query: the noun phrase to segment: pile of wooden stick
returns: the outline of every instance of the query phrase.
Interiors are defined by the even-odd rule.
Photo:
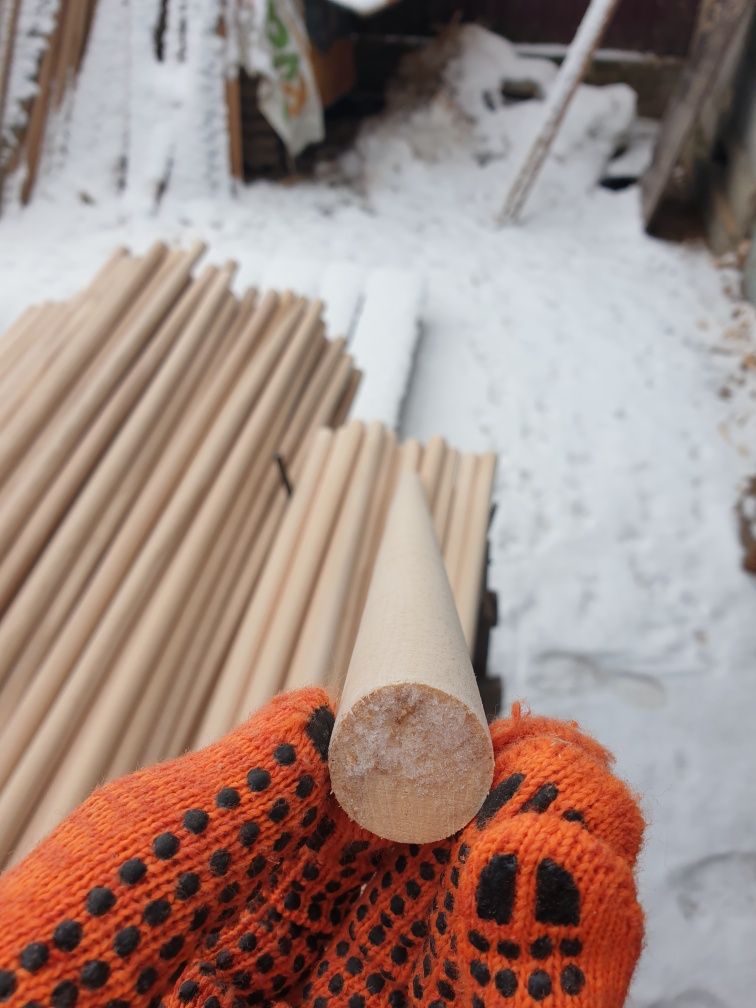
[[[382,424],[354,421],[337,431],[320,430],[314,438],[291,502],[237,636],[192,742],[197,748],[216,739],[281,690],[316,684],[324,685],[335,698],[340,693],[354,645],[393,488],[402,466],[420,473],[469,649],[473,648],[484,571],[495,456],[466,454],[448,448],[442,438],[433,438],[424,449],[414,439],[398,445],[395,435]]]
[[[25,162],[26,172],[21,190],[21,199],[25,204],[29,200],[37,177],[48,116],[61,105],[67,88],[78,72],[83,56],[98,0],[60,0],[53,25],[39,64],[36,93],[30,104],[26,127],[12,151],[0,152],[0,192],[4,176]],[[16,52],[19,43],[18,34],[22,4],[21,0],[10,0],[4,13],[0,10],[0,23],[2,43],[0,54],[0,137],[3,131],[11,70],[15,60],[23,59],[23,55]]]
[[[289,500],[281,465],[298,484],[317,427],[342,423],[360,378],[340,339],[330,343],[324,336],[320,304],[285,294],[231,293],[234,263],[191,274],[203,247],[171,253],[160,243],[138,258],[119,249],[87,289],[67,303],[30,308],[0,342],[0,777],[0,864],[16,844],[23,851],[103,779],[190,745],[260,575]]]
[[[0,865],[20,857],[101,781],[214,741],[281,690],[319,683],[338,697],[353,650],[394,485],[403,467],[417,471],[422,481],[468,648],[473,649],[482,590],[495,456],[462,454],[435,437],[424,447],[411,439],[402,445],[384,424],[345,421],[360,378],[341,340],[326,340],[319,304],[286,294],[231,293],[234,263],[192,274],[203,246],[177,253],[158,243],[140,258],[118,249],[87,289],[67,302],[30,307],[0,341]]]

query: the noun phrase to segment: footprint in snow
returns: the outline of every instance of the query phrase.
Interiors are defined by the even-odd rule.
[[[756,914],[756,851],[731,851],[713,854],[675,870],[670,877],[670,884],[681,912],[686,919],[692,920],[705,912],[708,917],[721,920],[734,917],[752,919]]]
[[[666,701],[666,690],[662,681],[656,676],[612,666],[612,656],[557,649],[552,649],[535,654],[529,680],[531,686],[547,695],[574,696],[583,696],[605,690],[613,692],[631,705],[644,709],[653,709],[663,706]]]

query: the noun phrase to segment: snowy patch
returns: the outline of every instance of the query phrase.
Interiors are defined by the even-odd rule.
[[[409,67],[386,115],[365,127],[353,151],[319,180],[288,187],[259,183],[233,197],[225,187],[209,188],[203,159],[192,165],[193,183],[167,192],[157,208],[132,197],[101,196],[95,206],[79,203],[73,183],[104,194],[102,173],[113,168],[96,146],[71,146],[65,187],[49,178],[25,213],[10,208],[0,223],[0,329],[31,302],[67,295],[84,283],[118,242],[143,248],[156,237],[186,242],[199,235],[209,241],[212,261],[238,257],[244,282],[256,282],[276,256],[319,264],[321,291],[346,263],[343,299],[332,303],[336,328],[351,327],[367,275],[380,268],[423,278],[422,338],[403,417],[403,433],[423,439],[439,432],[467,450],[499,451],[490,581],[499,593],[500,624],[492,639],[491,671],[504,677],[508,701],[523,696],[538,713],[575,718],[616,753],[618,770],[641,793],[650,828],[640,867],[641,897],[647,913],[647,943],[632,990],[630,1008],[735,1008],[752,1003],[756,979],[753,928],[756,748],[748,719],[756,704],[756,581],[742,571],[735,503],[756,468],[756,326],[753,309],[738,302],[737,273],[718,268],[704,247],[657,242],[642,233],[637,187],[613,193],[597,186],[610,156],[626,142],[634,108],[629,89],[581,87],[518,227],[494,227],[511,171],[539,116],[541,100],[488,102],[485,95],[521,73],[505,43],[468,28],[425,57],[426,74]],[[390,299],[374,322],[364,363],[372,377],[390,373],[380,333],[394,326]],[[212,107],[196,124],[202,151],[219,149]],[[552,64],[526,59],[528,76],[547,91]],[[108,69],[112,89],[122,86],[116,53]],[[153,112],[145,105],[136,128],[154,130]],[[119,126],[100,118],[103,131]]]

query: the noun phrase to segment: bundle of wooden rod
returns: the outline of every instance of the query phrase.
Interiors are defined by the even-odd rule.
[[[280,691],[311,684],[323,684],[335,698],[339,695],[356,639],[387,512],[399,471],[404,467],[420,473],[468,648],[472,651],[483,580],[495,460],[494,454],[464,454],[448,447],[442,438],[433,438],[424,448],[414,439],[398,445],[395,435],[382,424],[355,421],[337,431],[319,430],[308,453],[291,502],[259,582],[239,627],[238,634],[192,742],[196,748],[213,741]],[[170,747],[155,756],[171,756],[179,750]]]
[[[329,342],[322,333],[321,304],[286,295],[230,292],[234,263],[191,275],[202,248],[172,253],[159,243],[141,258],[118,250],[87,289],[67,303],[30,308],[0,341],[0,800],[0,865],[13,848],[23,851],[104,778],[187,747],[196,735],[208,691],[212,690],[254,590],[289,499],[281,468],[297,483],[322,434],[309,446],[319,426],[342,423],[359,380],[341,340]]]
[[[26,165],[26,172],[21,191],[22,202],[27,202],[32,192],[38,172],[48,117],[62,103],[66,89],[77,73],[84,53],[95,10],[97,0],[60,0],[54,18],[50,33],[42,52],[37,75],[37,88],[30,105],[26,126],[12,152],[0,150],[0,183],[4,175],[14,169],[23,161]],[[14,62],[28,62],[28,53],[18,53],[22,0],[10,0],[4,12],[0,11],[0,36],[2,43],[0,54],[0,138],[3,132],[11,72]]]

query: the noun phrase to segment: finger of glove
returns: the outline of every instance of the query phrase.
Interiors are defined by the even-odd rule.
[[[323,950],[322,960],[312,977],[303,986],[300,993],[301,1004],[318,1008],[334,1005],[362,1008],[368,1004],[387,1005],[391,1008],[403,1008],[407,995],[407,986],[417,958],[428,935],[428,917],[440,887],[444,885],[451,843],[445,841],[431,845],[396,845],[384,852],[374,881],[366,887],[359,901],[339,931]]]
[[[147,1005],[169,990],[206,935],[236,917],[261,863],[278,858],[284,817],[303,833],[306,818],[328,801],[329,784],[326,757],[333,716],[324,692],[310,688],[278,699],[226,738],[204,750],[118,780],[98,790],[23,861],[0,879],[3,925],[0,931],[0,990],[8,1006],[39,1002],[65,1008],[128,1001],[129,1005]]]
[[[495,723],[492,727],[495,753],[495,770],[492,788],[475,820],[480,829],[495,820],[519,815],[526,812],[547,813],[569,822],[577,822],[608,844],[632,865],[635,861],[642,841],[644,823],[637,799],[626,785],[611,772],[612,756],[595,741],[581,732],[576,724],[517,713],[516,717]]]
[[[251,1004],[289,997],[291,990],[299,985],[322,959],[322,952],[337,933],[365,884],[372,882],[381,863],[388,843],[371,836],[348,821],[332,798],[322,806],[310,832],[290,845],[290,853],[267,863],[255,888],[249,893],[238,918],[209,933],[204,939],[201,957],[188,965],[179,979],[185,990],[195,990],[197,1004],[215,984],[221,992],[234,985]]]
[[[613,849],[578,825],[546,814],[531,813],[499,820],[483,831],[467,826],[453,855],[457,871],[449,875],[450,888],[438,897],[449,910],[431,916],[428,944],[412,976],[408,994],[414,1005],[427,1005],[437,1000],[481,1007],[493,998],[517,1006],[545,1000],[555,1008],[621,1007],[642,945],[642,915],[636,899],[631,867]]]

